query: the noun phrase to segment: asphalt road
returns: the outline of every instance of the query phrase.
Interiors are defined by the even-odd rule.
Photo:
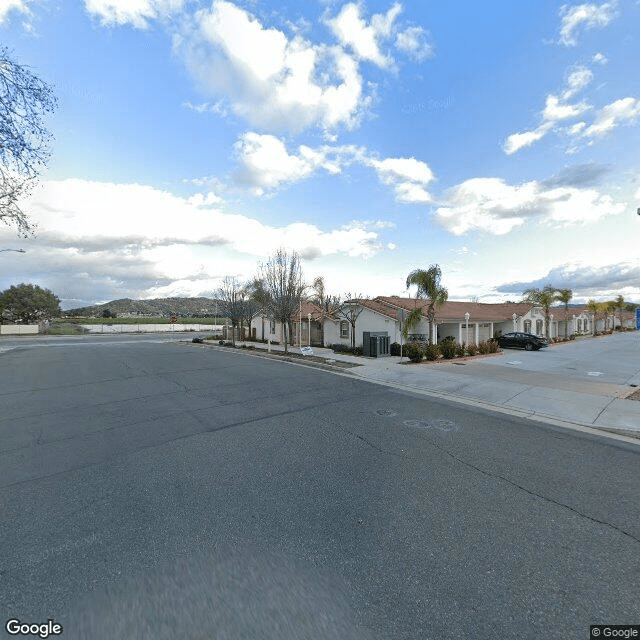
[[[198,345],[132,338],[25,341],[0,354],[0,614],[29,624],[53,620],[63,626],[62,638],[316,639],[589,638],[589,624],[640,624],[640,459],[637,447],[412,395],[345,376]]]

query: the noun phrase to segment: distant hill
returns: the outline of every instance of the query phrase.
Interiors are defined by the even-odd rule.
[[[200,297],[196,298],[163,298],[143,300],[121,299],[108,302],[103,304],[73,309],[65,310],[64,314],[68,316],[101,317],[107,311],[119,317],[141,316],[154,317],[169,317],[173,315],[184,317],[206,317],[219,315],[218,302],[209,298]]]

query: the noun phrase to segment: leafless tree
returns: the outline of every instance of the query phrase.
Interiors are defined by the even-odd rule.
[[[20,206],[21,201],[30,194],[40,172],[44,167],[50,156],[49,144],[52,137],[44,125],[43,120],[45,115],[52,112],[57,107],[57,101],[51,88],[27,67],[19,64],[11,58],[7,49],[1,46],[0,51],[0,218],[6,225],[16,225],[19,235],[26,236],[34,232],[34,226]]]
[[[287,253],[285,249],[279,249],[268,261],[260,266],[259,276],[263,289],[261,293],[265,300],[265,309],[270,318],[281,323],[283,327],[283,339],[286,354],[288,351],[288,345],[292,340],[292,316],[300,307],[305,287],[302,276],[300,257],[296,252]]]
[[[311,286],[311,295],[309,300],[319,307],[323,312],[323,316],[326,316],[334,314],[341,304],[341,300],[340,296],[326,294],[324,279],[322,276],[317,276],[314,280]]]
[[[221,286],[215,291],[215,296],[219,301],[219,309],[221,313],[231,321],[232,329],[232,342],[235,346],[235,337],[236,329],[240,324],[243,319],[245,295],[242,285],[237,277],[233,276],[226,276],[223,280]]]
[[[351,329],[351,347],[355,349],[356,333],[356,323],[359,316],[362,312],[364,308],[361,304],[361,301],[367,299],[359,294],[352,295],[351,293],[347,293],[343,302],[340,303],[336,308],[337,316],[349,322]]]
[[[260,283],[255,279],[244,284],[241,292],[242,296],[241,326],[243,323],[247,326],[249,335],[251,335],[251,323],[255,315],[262,309],[263,305],[261,299],[260,300],[261,290]]]

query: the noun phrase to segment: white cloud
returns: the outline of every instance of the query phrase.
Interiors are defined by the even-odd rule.
[[[398,49],[408,54],[413,59],[417,61],[423,61],[433,55],[433,46],[427,41],[425,30],[421,27],[410,27],[398,33],[396,37],[395,44]]]
[[[543,120],[551,125],[564,120],[578,117],[591,107],[585,101],[577,104],[563,104],[557,96],[549,95],[546,100],[545,107],[543,114]]]
[[[236,181],[243,186],[247,186],[254,196],[268,195],[283,185],[294,183],[308,178],[320,169],[332,175],[340,173],[344,165],[364,157],[364,151],[360,148],[348,145],[344,146],[333,146],[327,145],[316,148],[300,145],[295,153],[289,153],[283,141],[273,135],[248,132],[243,134],[234,147],[240,168],[236,173]]]
[[[582,121],[580,121],[571,126],[569,129],[570,134],[575,136],[576,135],[580,134],[581,130],[582,132],[586,126],[586,122]]]
[[[188,203],[196,207],[212,206],[221,204],[224,200],[212,192],[208,192],[205,194],[201,193],[197,193],[187,199]]]
[[[559,96],[550,93],[546,98],[544,109],[541,114],[542,122],[536,129],[509,135],[502,148],[508,156],[515,153],[521,149],[530,146],[541,139],[556,127],[562,121],[579,117],[592,107],[584,101],[572,104],[567,102],[592,82],[593,74],[589,68],[580,66],[573,69],[567,79],[566,86]]]
[[[29,8],[30,0],[3,0],[0,4],[0,25],[3,25],[9,18],[10,14],[22,14],[28,17],[32,15]]]
[[[521,149],[532,145],[546,135],[550,128],[549,126],[544,125],[535,130],[517,133],[509,135],[506,140],[503,148],[506,154],[509,155],[515,153]]]
[[[368,61],[384,68],[389,67],[393,62],[391,56],[383,54],[380,47],[382,41],[389,39],[392,34],[394,21],[402,10],[401,4],[396,3],[384,14],[377,14],[373,15],[368,25],[361,15],[361,4],[352,2],[344,5],[336,17],[327,21],[334,34],[343,46],[348,47],[352,50],[358,59]]]
[[[108,26],[121,26],[129,24],[139,29],[145,29],[149,27],[148,20],[165,19],[182,10],[187,0],[84,0],[86,11],[91,15],[99,19],[102,24]]]
[[[614,202],[610,196],[601,194],[596,189],[581,189],[573,187],[562,187],[546,189],[538,182],[532,181],[516,186],[509,185],[499,178],[476,178],[464,182],[450,191],[445,205],[438,208],[436,214],[440,223],[455,235],[462,235],[474,230],[486,231],[495,235],[503,235],[524,224],[528,219],[535,218],[546,224],[562,226],[595,222],[606,216],[622,213],[627,205]]]
[[[425,188],[434,178],[433,173],[427,164],[414,158],[389,158],[382,160],[370,158],[365,162],[374,168],[381,182],[394,188],[397,201],[405,203],[427,203],[431,201],[431,197]]]
[[[605,106],[599,111],[593,124],[586,128],[582,132],[582,136],[592,138],[601,136],[609,132],[622,123],[635,121],[640,115],[640,100],[630,97],[617,100]]]
[[[45,182],[29,203],[29,211],[39,222],[38,238],[53,246],[98,250],[108,248],[135,247],[149,258],[157,248],[184,245],[225,246],[235,251],[256,256],[267,256],[280,246],[296,249],[304,256],[311,257],[341,253],[352,256],[371,256],[381,249],[374,223],[356,222],[327,231],[307,223],[294,223],[281,227],[272,227],[240,214],[232,214],[209,208],[216,200],[215,194],[187,199],[145,185],[102,183],[71,179]]]
[[[175,48],[184,57],[186,65],[205,93],[228,100],[232,112],[248,121],[251,125],[269,130],[299,132],[314,125],[330,131],[339,126],[354,127],[371,100],[363,94],[363,85],[356,60],[339,47],[314,45],[298,35],[289,38],[280,30],[265,27],[248,12],[225,0],[215,0],[210,8],[197,11],[192,22],[175,41]]]
[[[605,55],[600,52],[599,52],[594,55],[592,59],[594,63],[605,65],[609,62]]]
[[[393,188],[397,202],[420,204],[431,202],[431,197],[427,190],[427,186],[434,178],[432,171],[425,162],[412,158],[387,158],[382,160],[367,154],[365,149],[351,145],[336,146],[326,145],[316,148],[300,145],[294,154],[288,151],[283,141],[273,135],[248,132],[243,135],[234,147],[240,167],[236,174],[236,182],[250,190],[253,195],[258,196],[269,195],[279,188],[308,178],[321,169],[330,174],[339,174],[345,166],[356,163],[373,168],[379,180],[384,184]]]
[[[567,88],[562,95],[562,100],[567,100],[571,98],[580,91],[590,84],[593,80],[593,73],[588,67],[580,66],[573,69],[569,75],[567,81]]]
[[[597,5],[593,3],[587,3],[573,6],[563,5],[560,11],[562,18],[562,23],[560,31],[560,43],[566,46],[575,46],[577,42],[576,32],[581,29],[592,29],[598,27],[602,28],[608,25],[616,16],[616,1],[612,1]]]
[[[235,145],[235,149],[242,168],[240,174],[241,181],[250,186],[254,195],[262,195],[267,191],[271,191],[286,183],[296,182],[308,177],[324,164],[324,155],[305,146],[299,146],[298,155],[290,155],[282,141],[274,136],[249,132],[244,134]]]
[[[229,111],[226,105],[221,100],[213,103],[206,102],[195,104],[189,101],[185,101],[182,106],[199,114],[208,113],[213,113],[225,118],[229,115]]]

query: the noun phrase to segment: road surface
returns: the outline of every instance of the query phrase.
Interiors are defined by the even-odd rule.
[[[24,341],[0,354],[0,602],[4,619],[36,624],[52,619],[63,627],[62,638],[330,638],[335,639],[588,638],[590,624],[639,624],[640,576],[640,460],[637,447],[397,391],[346,376],[209,347],[135,337]]]

